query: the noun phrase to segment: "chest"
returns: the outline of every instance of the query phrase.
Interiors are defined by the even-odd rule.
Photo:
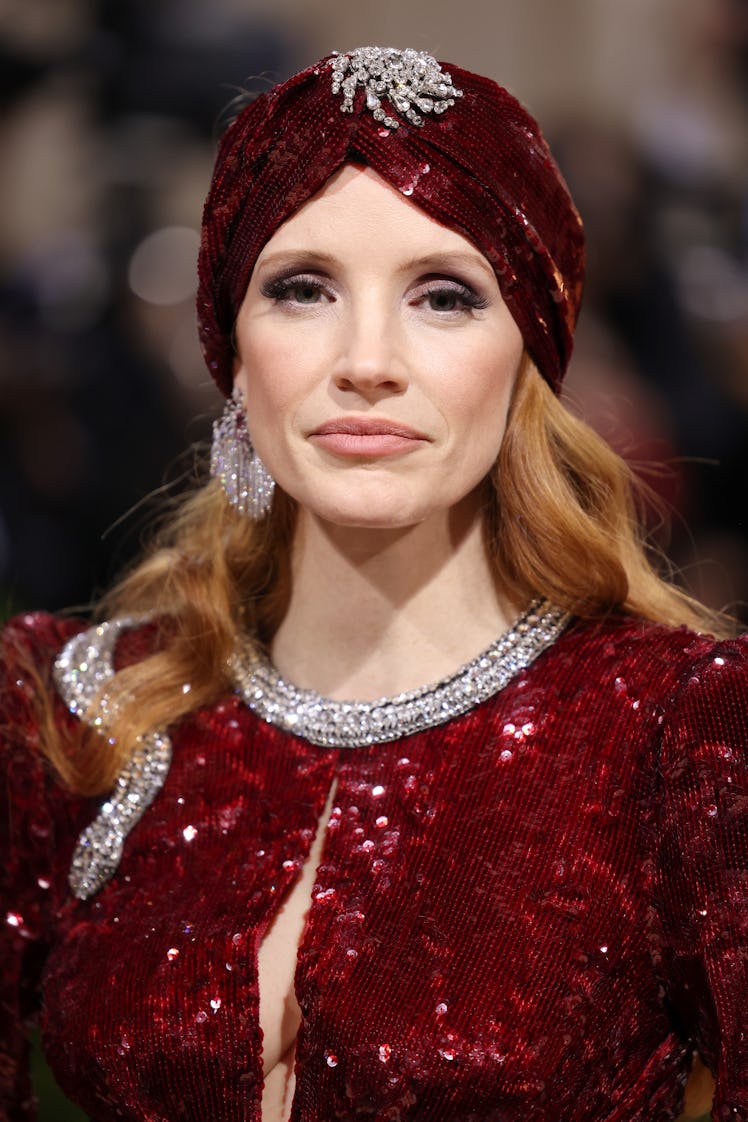
[[[612,1062],[624,1081],[626,1066],[656,1051],[664,1029],[648,954],[640,798],[608,753],[586,754],[579,740],[551,743],[539,730],[532,713],[518,706],[513,720],[460,722],[396,745],[344,755],[315,750],[228,718],[223,720],[220,761],[210,728],[196,728],[180,750],[163,791],[130,839],[117,877],[91,902],[71,908],[49,962],[46,981],[47,1047],[62,1083],[91,1096],[91,1116],[142,1119],[259,1119],[263,1061],[260,1022],[259,948],[277,911],[305,875],[310,881],[310,904],[295,965],[295,991],[301,1013],[293,1119],[317,1119],[313,1104],[335,1104],[340,1117],[559,1117],[559,1081]],[[319,819],[325,832],[317,838],[312,878],[308,864]],[[329,817],[322,811],[334,785]],[[596,1075],[596,1093],[610,1096]]]

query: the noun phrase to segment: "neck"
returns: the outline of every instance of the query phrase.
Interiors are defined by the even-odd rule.
[[[330,698],[366,700],[399,693],[442,678],[476,656],[510,625],[525,605],[514,604],[502,593],[486,554],[478,500],[472,498],[439,519],[402,529],[376,530],[333,526],[301,511],[294,545],[292,594],[289,609],[273,641],[270,655],[281,674],[299,687],[313,689]]]

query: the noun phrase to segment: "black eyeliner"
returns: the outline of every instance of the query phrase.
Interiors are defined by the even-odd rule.
[[[291,289],[305,286],[320,290],[324,287],[319,278],[314,276],[296,272],[292,272],[270,277],[261,283],[260,290],[263,297],[270,299],[282,299]]]
[[[441,293],[452,293],[462,301],[464,305],[475,310],[484,310],[489,306],[490,302],[488,298],[482,295],[470,286],[453,278],[435,278],[426,284],[434,286],[426,288],[426,295],[435,295]]]

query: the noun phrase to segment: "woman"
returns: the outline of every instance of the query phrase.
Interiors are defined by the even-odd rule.
[[[4,708],[8,785],[7,1056],[0,1070],[7,1118],[29,1118],[21,1026],[43,995],[45,1051],[62,1087],[95,1119],[507,1119],[667,1119],[676,1115],[696,1049],[716,1074],[715,1118],[748,1118],[746,934],[747,924],[746,646],[700,636],[719,622],[653,573],[639,543],[626,467],[557,401],[580,299],[583,253],[580,221],[536,123],[502,87],[419,52],[367,48],[325,59],[244,108],[223,138],[205,211],[197,311],[207,363],[228,404],[214,434],[211,481],[185,504],[150,554],[103,605],[99,626],[29,615],[6,629]]]

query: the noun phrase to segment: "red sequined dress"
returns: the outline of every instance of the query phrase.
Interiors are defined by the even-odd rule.
[[[156,771],[127,779],[107,807],[62,792],[42,760],[24,660],[44,667],[82,625],[41,615],[20,618],[5,633],[3,829],[2,1040],[0,1047],[0,1118],[33,1119],[25,1062],[25,1027],[41,1006],[44,1050],[63,1090],[98,1122],[260,1122],[262,1073],[256,950],[272,916],[300,873],[333,782],[338,784],[297,966],[296,989],[303,1020],[298,1039],[293,1122],[350,1119],[414,1122],[655,1122],[676,1117],[692,1049],[696,1046],[716,1076],[715,1119],[748,1120],[748,647],[622,618],[594,624],[573,621],[524,660],[500,651],[506,681],[482,698],[481,677],[492,656],[477,660],[459,688],[480,698],[440,721],[398,739],[343,747],[321,746],[292,730],[297,713],[257,711],[277,694],[256,681],[183,721],[143,749]],[[116,638],[117,665],[143,656],[148,631],[135,627]],[[120,858],[100,823],[133,809]],[[426,699],[393,704],[380,720],[409,719]],[[78,650],[78,672],[97,672],[95,643],[90,661]],[[60,700],[59,722],[77,720]]]

